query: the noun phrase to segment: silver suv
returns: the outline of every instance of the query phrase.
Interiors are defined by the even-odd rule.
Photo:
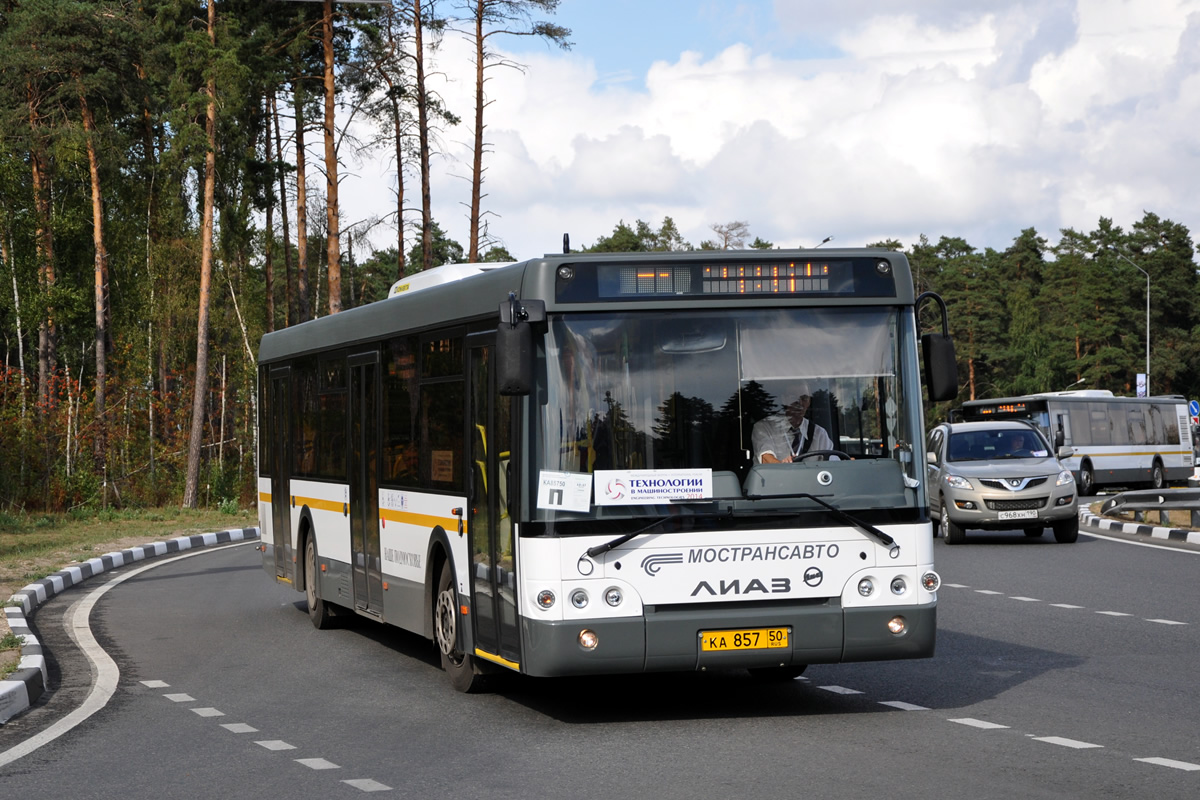
[[[999,530],[1021,529],[1030,537],[1041,536],[1046,526],[1052,527],[1056,541],[1063,543],[1075,542],[1079,532],[1075,478],[1058,460],[1070,457],[1072,450],[1062,446],[1055,455],[1041,432],[1033,424],[1017,421],[941,423],[929,433],[927,456],[931,515],[938,521],[938,530],[948,544],[962,543],[967,529]]]

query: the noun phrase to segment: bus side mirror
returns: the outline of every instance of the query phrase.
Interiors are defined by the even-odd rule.
[[[534,381],[534,344],[532,323],[545,321],[545,302],[532,300],[520,301],[511,292],[509,299],[499,304],[500,323],[497,329],[496,350],[497,388],[501,395],[527,395],[532,392]]]
[[[1065,435],[1063,429],[1059,428],[1055,434],[1054,443],[1056,448],[1060,448],[1064,446],[1065,442]]]
[[[951,400],[957,397],[958,391],[957,366],[953,341],[947,334],[928,333],[921,336],[926,388],[931,402]]]

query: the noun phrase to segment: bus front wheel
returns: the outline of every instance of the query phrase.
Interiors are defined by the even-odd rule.
[[[459,610],[459,605],[451,564],[447,561],[442,565],[434,607],[433,629],[442,667],[449,677],[454,689],[468,693],[478,692],[484,689],[485,677],[476,659],[459,649],[458,627],[464,622]]]

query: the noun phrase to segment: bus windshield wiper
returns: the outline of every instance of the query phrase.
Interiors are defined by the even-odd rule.
[[[586,552],[586,555],[593,558],[616,548],[655,527],[669,520],[677,518],[673,516],[664,516],[656,519],[647,525],[639,529],[623,535],[606,543],[589,548]]]
[[[858,519],[828,503],[819,497],[809,493],[791,493],[780,495],[766,495],[754,497],[750,499],[761,499],[798,498],[812,500],[827,510],[839,521],[852,526],[876,539],[886,546],[894,550],[898,550],[895,540],[889,535],[870,524]]]

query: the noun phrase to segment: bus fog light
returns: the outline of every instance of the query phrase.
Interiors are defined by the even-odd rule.
[[[874,586],[872,581],[868,578],[863,578],[858,585],[858,591],[861,596],[868,597],[872,595],[874,591]]]
[[[921,580],[921,584],[924,589],[929,592],[935,592],[940,586],[940,576],[935,572],[931,571],[923,574]]]
[[[888,629],[892,634],[899,635],[904,634],[907,629],[907,622],[903,616],[896,616],[889,620],[887,624]]]
[[[543,609],[548,609],[554,605],[555,601],[555,596],[553,592],[549,590],[542,590],[537,596],[536,601],[539,607]]]
[[[587,650],[594,650],[598,645],[598,635],[593,631],[589,629],[584,629],[579,633],[578,640],[580,646]]]
[[[615,607],[621,604],[623,597],[621,590],[616,587],[610,587],[605,593],[605,602],[610,606]]]
[[[890,588],[893,594],[898,595],[902,595],[906,593],[907,589],[907,585],[905,579],[901,576],[896,576],[891,582]]]
[[[573,606],[579,609],[581,609],[587,606],[589,598],[585,590],[581,589],[576,589],[571,593],[570,600]]]

